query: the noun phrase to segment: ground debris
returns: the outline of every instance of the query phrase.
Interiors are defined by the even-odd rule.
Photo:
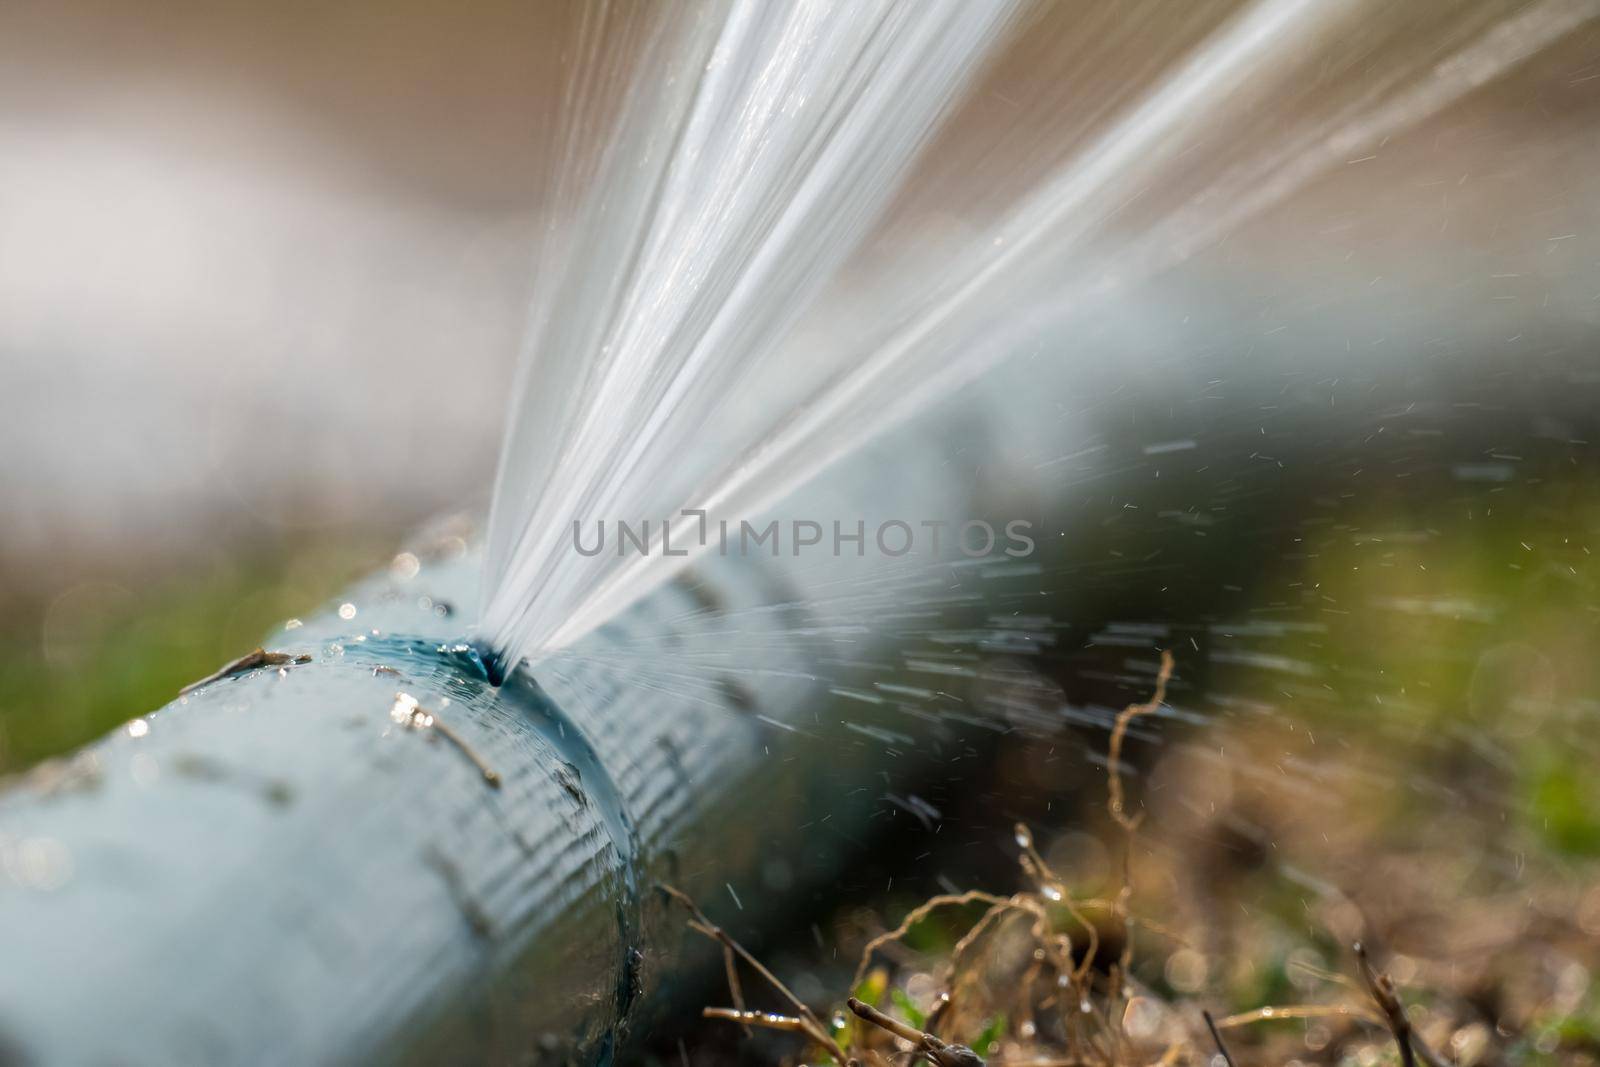
[[[214,673],[182,687],[178,692],[181,697],[201,687],[228,677],[262,667],[292,665],[308,663],[312,658],[309,654],[298,653],[269,652],[260,646],[250,652],[228,663]]]
[[[389,715],[393,721],[409,730],[430,731],[442,737],[453,746],[473,764],[486,784],[494,789],[500,789],[502,782],[501,777],[468,743],[461,735],[442,721],[436,713],[421,706],[415,697],[408,693],[397,692]]]
[[[697,909],[691,927],[724,943],[734,1008],[707,1008],[704,1017],[809,1038],[792,1063],[904,1067],[1262,1067],[1284,1063],[1313,1067],[1589,1067],[1600,1062],[1600,938],[1600,871],[1571,860],[1487,867],[1475,858],[1485,834],[1505,833],[1492,806],[1437,807],[1396,819],[1397,804],[1415,808],[1405,775],[1358,775],[1309,782],[1278,772],[1277,765],[1308,766],[1314,742],[1290,721],[1246,730],[1217,723],[1205,744],[1170,746],[1130,797],[1120,750],[1111,759],[1103,799],[1055,843],[1020,824],[1014,831],[1021,887],[1010,894],[954,887],[907,910],[896,925],[853,905],[835,915],[836,954],[861,955],[853,976],[842,971],[830,1011],[795,1008],[779,1016],[747,1009],[733,969],[736,954]],[[1151,700],[1126,708],[1112,730],[1159,709],[1175,664],[1164,655]],[[1406,760],[1392,745],[1349,760]],[[1223,743],[1234,757],[1224,763],[1212,755]],[[824,1036],[810,1020],[832,1018]],[[1463,869],[1475,880],[1464,894]]]

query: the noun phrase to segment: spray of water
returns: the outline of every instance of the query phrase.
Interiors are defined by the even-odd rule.
[[[591,577],[563,551],[573,516],[610,514],[623,505],[664,504],[693,485],[670,462],[723,399],[716,387],[776,340],[882,211],[915,153],[1005,27],[1012,5],[946,2],[897,5],[834,3],[778,5],[742,0],[717,13],[704,12],[669,47],[654,43],[620,103],[617,133],[602,151],[594,189],[548,264],[497,488],[489,549],[487,625],[500,647],[524,652],[548,638],[548,611],[572,607]],[[627,33],[627,25],[599,28],[598,35]],[[567,149],[574,171],[582,168],[577,147]],[[659,487],[646,500],[638,499],[641,486]],[[577,85],[593,78],[578,65]]]
[[[572,550],[572,522],[653,517],[661,526],[687,508],[730,519],[753,516],[871,437],[932,404],[1091,303],[1209,247],[1319,174],[1416,123],[1599,13],[1595,0],[1397,6],[1362,0],[1260,0],[1247,6],[1197,5],[1193,18],[1089,11],[1067,26],[1059,9],[1025,17],[1006,4],[735,4],[672,14],[602,8],[578,29],[562,126],[553,153],[552,207],[530,335],[497,484],[486,574],[486,637],[508,662],[567,646],[692,561],[692,555],[583,556]],[[963,100],[984,97],[1011,51],[1054,33],[1063,70],[1106,45],[1106,20],[1143,17],[1142,25],[1196,41],[1165,67],[1080,113],[1055,96],[1009,102],[1028,150],[994,151],[995,137],[938,135],[967,121]],[[955,216],[965,225],[935,253],[906,236]]]

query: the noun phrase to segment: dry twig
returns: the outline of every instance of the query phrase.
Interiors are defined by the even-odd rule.
[[[207,684],[261,667],[270,666],[298,665],[310,662],[312,657],[308,654],[298,653],[266,652],[261,646],[226,664],[212,674],[184,686],[179,691],[179,696],[186,695]]]
[[[1392,977],[1374,967],[1364,944],[1358,941],[1353,946],[1361,976],[1368,992],[1381,1010],[1385,1022],[1393,1035],[1400,1052],[1402,1067],[1415,1067],[1415,1058],[1420,1056],[1429,1067],[1448,1067],[1444,1060],[1413,1029],[1404,1007],[1399,998]]]
[[[840,1064],[854,1064],[827,1030],[818,1016],[764,965],[725,931],[711,922],[690,897],[674,887],[662,884],[661,890],[686,908],[692,917],[689,927],[722,945],[726,954],[737,955],[777,992],[794,1007],[798,1017],[799,1028],[820,1045]],[[769,1025],[756,1019],[763,1013],[745,1012],[741,1006],[731,1015],[718,1015],[713,1017],[735,1019],[743,1024]],[[726,956],[731,983],[738,981],[730,956]],[[743,999],[735,984],[731,992],[736,998]],[[770,1016],[774,1019],[786,1018],[781,1016]]]
[[[1202,1015],[1215,1044],[1227,1067],[1236,1067],[1235,1062],[1226,1044],[1214,1019],[1209,1010],[1202,1010]]]
[[[776,1031],[810,1033],[804,1020],[794,1016],[786,1016],[773,1013],[714,1007],[705,1007],[701,1013],[704,1018],[738,1022],[748,1030],[752,1025]]]
[[[985,1061],[973,1050],[966,1046],[946,1043],[932,1035],[893,1018],[852,996],[847,1001],[847,1006],[858,1017],[895,1035],[910,1043],[916,1052],[927,1057],[938,1067],[984,1067]]]
[[[1155,691],[1150,700],[1143,703],[1130,704],[1117,716],[1110,736],[1108,752],[1109,793],[1108,804],[1110,815],[1130,834],[1137,828],[1142,816],[1129,816],[1126,812],[1121,770],[1121,752],[1127,729],[1134,718],[1157,710],[1165,701],[1166,688],[1173,671],[1174,661],[1170,651],[1163,650]]]
[[[939,895],[931,898],[909,912],[897,927],[872,938],[863,948],[857,968],[851,982],[851,989],[858,988],[864,978],[874,953],[886,944],[897,942],[908,934],[910,930],[934,911],[943,907],[961,906],[981,902],[993,908],[1003,908],[1013,906],[1010,899],[982,891],[971,891],[959,894]]]

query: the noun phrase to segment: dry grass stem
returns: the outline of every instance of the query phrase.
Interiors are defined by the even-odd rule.
[[[722,945],[725,951],[737,955],[790,1004],[796,1011],[808,1036],[825,1048],[838,1064],[854,1063],[832,1037],[816,1014],[762,963],[727,933],[709,920],[694,901],[686,894],[671,886],[661,885],[663,892],[684,906],[692,916],[692,928]],[[739,1008],[740,1022],[749,1024],[748,1013]],[[736,979],[735,968],[729,967],[729,973]],[[734,994],[741,1000],[742,994]]]

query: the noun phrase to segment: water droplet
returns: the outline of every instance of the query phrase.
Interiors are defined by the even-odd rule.
[[[352,603],[346,602],[341,604],[338,610],[339,617],[344,620],[351,620],[357,615],[357,607]]]
[[[411,725],[419,707],[418,699],[408,693],[398,692],[395,696],[394,702],[390,710],[390,719],[400,725]]]

